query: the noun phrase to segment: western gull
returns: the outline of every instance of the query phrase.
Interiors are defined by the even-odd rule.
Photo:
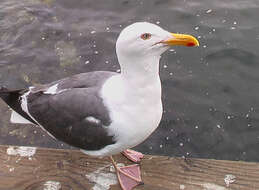
[[[121,167],[118,167],[111,155],[119,153],[123,153],[127,158],[136,163],[140,162],[143,156],[142,153],[129,149],[143,142],[159,125],[162,115],[161,86],[159,74],[159,63],[160,55],[172,46],[177,45],[190,46],[199,46],[199,41],[191,35],[171,33],[154,24],[143,22],[138,22],[128,26],[121,31],[116,43],[116,52],[121,69],[121,73],[110,72],[106,71],[98,71],[79,74],[43,85],[32,86],[27,89],[11,90],[4,87],[0,88],[0,97],[12,108],[11,122],[16,123],[28,123],[40,126],[55,138],[75,147],[79,148],[86,154],[99,157],[110,156],[111,161],[115,168],[119,182],[123,190],[129,190],[142,183],[139,164]]]

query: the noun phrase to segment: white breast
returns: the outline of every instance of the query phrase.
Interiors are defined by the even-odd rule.
[[[115,136],[116,144],[107,146],[102,150],[98,152],[101,154],[106,154],[105,152],[111,154],[115,154],[120,152],[128,148],[134,147],[144,141],[158,126],[162,116],[161,90],[161,86],[159,76],[157,81],[139,86],[135,86],[129,85],[126,81],[122,79],[121,75],[116,75],[111,78],[105,83],[101,92],[104,102],[108,108],[112,121],[111,125],[108,128],[110,135]]]

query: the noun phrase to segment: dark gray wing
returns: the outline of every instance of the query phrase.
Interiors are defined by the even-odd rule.
[[[107,129],[111,122],[109,115],[109,112],[105,106],[102,99],[99,95],[99,92],[104,81],[117,73],[107,72],[92,72],[77,75],[42,86],[33,88],[32,92],[27,96],[28,108],[30,114],[36,121],[56,138],[76,147],[87,150],[98,150],[110,144],[115,143],[112,136],[108,136]],[[48,94],[44,93],[49,87],[58,84],[57,93],[55,94]]]

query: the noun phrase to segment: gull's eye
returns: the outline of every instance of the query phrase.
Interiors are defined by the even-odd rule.
[[[145,33],[141,35],[141,39],[146,40],[151,38],[151,34],[149,33]]]

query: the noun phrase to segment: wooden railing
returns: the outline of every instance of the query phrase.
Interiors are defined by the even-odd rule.
[[[87,156],[76,150],[69,150],[5,146],[1,145],[0,150],[0,190],[92,190],[119,190],[120,188],[117,183],[117,179],[111,164],[107,158],[95,158]],[[137,187],[138,190],[232,190],[259,190],[259,163],[232,161],[197,159],[187,159],[171,157],[146,155],[141,163],[142,177],[145,184]],[[114,156],[118,163],[130,164],[130,162],[121,155]]]

